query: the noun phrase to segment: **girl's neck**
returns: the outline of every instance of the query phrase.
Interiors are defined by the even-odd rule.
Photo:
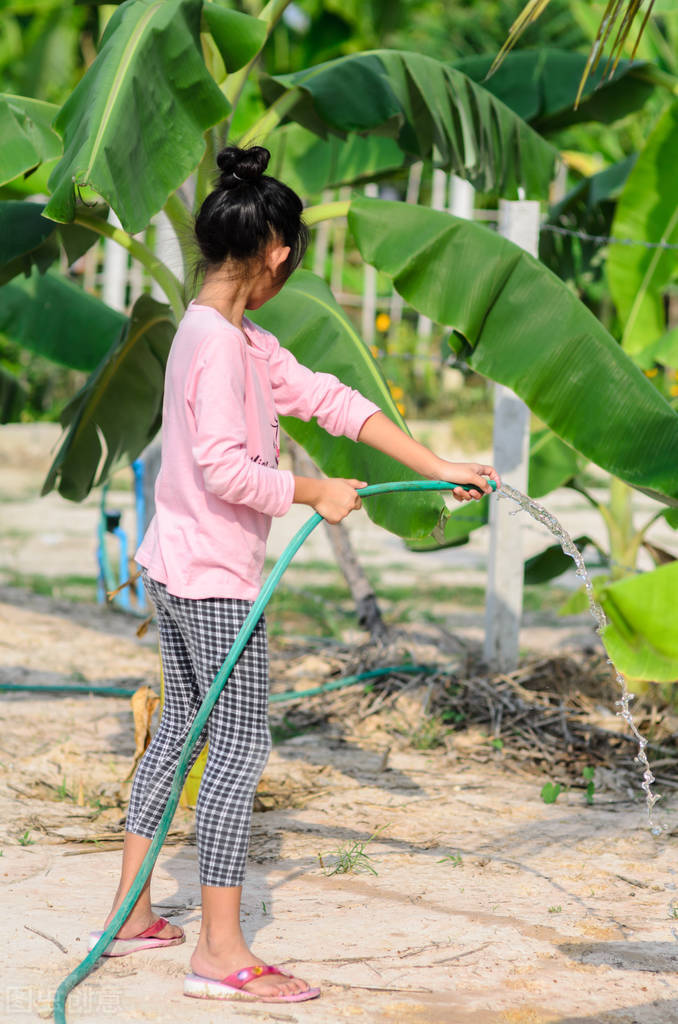
[[[247,279],[227,277],[221,274],[208,272],[195,301],[199,304],[209,306],[215,309],[227,320],[232,324],[242,330],[243,328],[242,319],[249,300],[251,286]]]

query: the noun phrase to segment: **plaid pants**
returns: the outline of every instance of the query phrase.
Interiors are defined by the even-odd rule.
[[[238,887],[244,879],[254,793],[272,747],[268,720],[268,657],[265,621],[262,617],[227,681],[192,752],[191,767],[208,740],[209,748],[196,805],[196,832],[201,885]],[[126,827],[129,831],[152,839],[165,807],[181,749],[198,708],[229,651],[253,603],[247,600],[219,598],[187,599],[168,594],[166,587],[143,572],[144,585],[156,608],[164,679],[164,705],[160,725],[138,766],[131,791]]]

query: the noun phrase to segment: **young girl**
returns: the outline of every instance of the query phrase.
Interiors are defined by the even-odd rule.
[[[284,515],[292,503],[306,504],[335,524],[361,505],[358,479],[307,479],[278,468],[280,414],[316,419],[330,434],[347,436],[385,452],[425,477],[475,486],[469,493],[457,487],[452,493],[458,501],[478,499],[492,490],[485,476],[500,482],[492,466],[444,461],[399,429],[373,403],[328,374],[311,372],[243,314],[275,296],[302,259],[308,238],[298,195],[264,172],[270,153],[259,146],[243,151],[230,146],[219,154],[220,181],[202,205],[195,224],[205,274],[203,286],[179,325],[167,364],[163,416],[162,463],[156,485],[156,514],[137,553],[146,587],[156,607],[164,677],[164,705],[161,723],[136,771],[129,803],[120,880],[106,926],[128,892],[149,847],[167,800],[179,754],[197,709],[229,651],[258,591],[271,517]],[[250,951],[240,927],[240,905],[254,793],[270,752],[266,631],[263,617],[220,695],[193,752],[192,764],[207,740],[210,744],[195,811],[202,904],[201,930],[183,991],[191,996],[289,1002],[315,998],[320,990],[267,964]],[[184,942],[184,931],[152,912],[149,880],[105,956]]]

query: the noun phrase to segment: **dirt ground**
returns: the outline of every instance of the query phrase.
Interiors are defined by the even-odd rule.
[[[281,728],[257,798],[244,903],[246,936],[258,954],[322,986],[322,998],[300,1005],[224,1004],[185,999],[181,984],[199,928],[200,900],[192,810],[180,807],[155,871],[154,905],[187,931],[187,944],[100,963],[67,1000],[67,1020],[74,1022],[356,1021],[404,1024],[665,1024],[678,1019],[678,867],[674,858],[678,823],[675,783],[660,786],[662,836],[650,835],[637,779],[630,770],[596,771],[594,802],[588,804],[581,786],[567,786],[554,804],[544,803],[539,793],[551,774],[498,748],[478,726],[454,732],[440,746],[416,750],[394,717],[413,729],[431,692],[420,681],[389,698],[388,715],[354,702],[351,713],[318,713],[303,729],[286,728],[279,705],[272,718]],[[3,694],[0,757],[0,879],[2,888],[0,1022],[50,1019],[54,990],[85,956],[88,930],[102,927],[117,880],[120,840],[135,745],[132,711],[128,699],[44,692]],[[92,604],[37,594],[24,583],[28,575],[92,575],[96,499],[79,506],[35,495],[56,434],[51,426],[0,429],[2,520],[0,528],[0,682],[41,684],[88,682],[97,686],[158,687],[159,667],[154,626],[137,638],[138,618]],[[353,525],[364,558],[378,560],[382,580],[394,576],[412,586],[482,581],[486,540],[435,557],[409,555],[396,540],[360,521]],[[421,660],[461,659],[482,637],[482,616],[451,601],[437,622],[413,617],[400,636]],[[317,685],[339,668],[331,643],[304,647],[270,623],[273,691]],[[528,613],[521,643],[526,654],[580,651],[598,643],[585,617],[564,620],[542,610]],[[369,872],[328,875],[341,849],[369,841]],[[573,533],[596,531],[567,493],[546,502]],[[328,555],[319,534],[296,578],[312,586],[314,560]],[[275,555],[297,526],[292,520],[277,525],[270,547]],[[545,542],[528,528],[528,550]],[[600,705],[600,721],[615,721],[613,713]],[[129,507],[129,494],[121,490],[115,499]]]

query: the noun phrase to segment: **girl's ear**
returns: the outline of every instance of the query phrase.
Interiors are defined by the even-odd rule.
[[[290,246],[284,246],[273,244],[268,251],[266,261],[269,269],[275,278],[279,271],[290,255]]]

